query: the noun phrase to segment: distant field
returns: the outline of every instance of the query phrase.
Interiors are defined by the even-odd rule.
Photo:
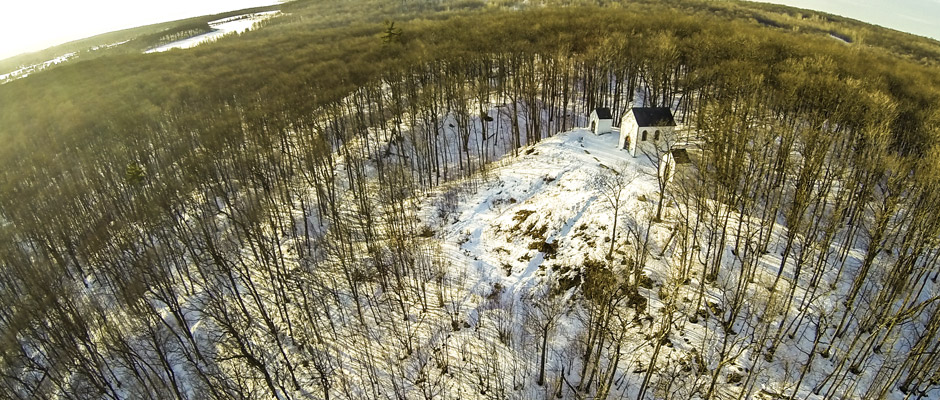
[[[167,38],[177,37],[183,38],[209,32],[208,22],[245,14],[278,10],[282,6],[274,5],[232,11],[218,14],[202,16],[133,28],[107,33],[54,46],[40,51],[23,54],[0,60],[0,75],[7,74],[22,68],[41,64],[65,55],[72,55],[68,61],[86,60],[110,55],[140,52],[167,42]]]

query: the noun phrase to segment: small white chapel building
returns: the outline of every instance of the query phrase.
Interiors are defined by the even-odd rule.
[[[650,151],[655,151],[656,143],[672,136],[676,125],[673,115],[668,107],[634,107],[622,116],[620,127],[620,138],[618,148],[627,150],[635,158],[637,146],[645,146]]]
[[[610,109],[605,107],[601,108],[596,108],[590,115],[590,129],[595,135],[599,135],[612,132],[612,125],[613,121]]]

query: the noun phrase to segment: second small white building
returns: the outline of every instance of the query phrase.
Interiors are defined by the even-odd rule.
[[[597,108],[590,114],[590,129],[595,135],[599,135],[612,132],[612,117],[610,109],[605,107]]]
[[[650,151],[656,151],[656,144],[672,136],[676,125],[673,115],[668,107],[636,107],[631,109],[621,118],[619,148],[628,150],[632,157],[636,157],[637,146],[645,147]]]

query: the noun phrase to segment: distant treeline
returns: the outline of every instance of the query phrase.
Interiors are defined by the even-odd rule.
[[[213,31],[208,22],[202,21],[190,23],[175,26],[171,29],[166,30],[152,34],[139,37],[132,41],[134,45],[145,46],[157,46]]]

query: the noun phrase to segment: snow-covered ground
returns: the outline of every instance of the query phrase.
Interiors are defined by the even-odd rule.
[[[532,292],[553,284],[580,270],[587,260],[604,260],[611,240],[613,210],[593,184],[594,177],[616,171],[635,172],[636,178],[624,192],[624,201],[620,209],[615,250],[609,265],[626,265],[631,244],[623,226],[649,219],[659,193],[654,163],[641,153],[636,158],[617,148],[618,132],[597,136],[583,128],[559,134],[522,149],[518,156],[505,155],[480,181],[446,184],[422,206],[420,219],[427,222],[442,240],[442,251],[454,273],[465,274],[466,289],[475,299],[491,299],[463,305],[470,325],[492,317],[494,294],[518,314]],[[667,250],[677,210],[667,199],[664,221],[650,226],[650,254],[642,273],[650,278],[652,288],[639,293],[649,301],[645,311],[637,310],[637,318],[643,321],[627,331],[625,339],[631,349],[620,362],[623,373],[614,375],[618,385],[610,394],[636,398],[644,371],[653,351],[650,340],[661,320],[669,320],[673,327],[667,335],[669,344],[659,353],[654,381],[673,392],[647,393],[646,397],[661,398],[679,393],[702,393],[712,380],[718,381],[713,394],[716,398],[773,398],[793,394],[798,398],[822,398],[810,392],[838,362],[820,355],[812,359],[806,377],[795,383],[800,368],[815,348],[812,328],[800,329],[795,337],[784,337],[771,359],[758,358],[762,342],[757,337],[773,331],[781,314],[765,311],[785,290],[767,291],[781,258],[778,253],[786,228],[778,224],[771,246],[775,250],[758,258],[755,282],[746,291],[745,310],[727,332],[722,326],[723,308],[741,268],[729,254],[716,281],[704,285],[693,275],[691,280],[677,281],[677,254]],[[583,310],[573,307],[562,317],[551,343],[552,352],[570,354],[565,357],[549,357],[549,369],[555,376],[565,367],[566,378],[576,382],[578,374],[571,371],[574,352],[585,331]],[[809,307],[839,308],[834,293],[846,289],[838,282],[836,290],[820,298],[818,293]],[[813,297],[805,282],[784,278],[782,285],[795,285],[796,298]],[[447,193],[459,193],[459,206],[444,214],[439,206]],[[870,386],[873,372],[862,372],[856,377],[859,387]],[[528,387],[522,398],[541,395],[538,387]],[[744,392],[740,379],[754,379],[756,384]],[[766,332],[754,319],[771,318]],[[694,300],[700,291],[705,295],[701,309]],[[803,301],[794,302],[789,315],[796,314]],[[843,395],[853,398],[860,394],[850,387]],[[686,387],[671,386],[669,375]],[[858,259],[863,253],[851,251],[848,258]],[[891,392],[888,398],[903,398],[903,393]],[[698,371],[687,372],[688,365],[699,365]],[[663,309],[673,310],[666,319]],[[566,295],[581,296],[576,290]],[[811,312],[809,319],[820,317]],[[691,320],[693,314],[703,317]]]
[[[635,159],[627,151],[618,149],[618,131],[598,136],[583,128],[577,128],[526,147],[515,157],[509,155],[495,164],[481,185],[468,189],[460,183],[442,189],[442,193],[460,191],[463,198],[454,213],[443,215],[433,206],[422,206],[422,218],[438,230],[443,242],[442,249],[455,274],[465,274],[468,291],[477,299],[491,299],[477,304],[465,304],[467,322],[474,326],[502,318],[496,312],[525,313],[529,296],[555,284],[565,273],[580,269],[587,259],[604,260],[608,251],[614,212],[593,184],[595,176],[617,172],[635,174],[635,178],[626,190],[620,212],[617,242],[624,243],[623,223],[649,211],[658,189],[656,170],[648,158],[640,153]],[[551,354],[569,354],[565,357],[551,356],[547,368],[557,377],[567,363],[566,379],[577,380],[570,363],[578,357],[576,345],[585,328],[578,309],[570,308],[560,320],[558,332],[551,338]],[[609,395],[637,396],[633,392],[642,374],[618,375],[616,388]],[[640,371],[649,359],[649,351],[635,351],[621,361],[624,370]],[[669,276],[666,264],[652,259],[645,272],[660,286]],[[546,396],[546,387],[528,386],[515,396],[531,398]],[[700,327],[688,329],[687,350],[706,333]],[[644,329],[639,329],[626,336],[625,342],[643,342]],[[615,252],[614,262],[622,262],[625,256],[620,245]],[[665,228],[652,233],[656,241],[665,241]],[[652,308],[662,307],[656,296],[649,296]],[[539,243],[544,241],[555,248],[549,255]],[[510,366],[515,357],[507,350],[505,363]],[[537,360],[529,360],[529,371],[536,368]],[[517,315],[511,318],[518,324],[524,317]],[[675,345],[678,354],[683,346],[680,342]]]
[[[176,48],[184,49],[194,47],[201,44],[211,42],[231,33],[242,33],[251,30],[255,23],[268,19],[277,15],[280,11],[269,11],[259,13],[247,14],[226,18],[209,22],[209,26],[213,29],[213,31],[169,43],[147,50],[145,53],[161,52]]]
[[[602,245],[609,233],[600,228],[612,226],[612,214],[591,185],[593,177],[625,164],[628,170],[636,170],[641,174],[625,192],[626,204],[621,211],[621,217],[640,204],[637,199],[641,194],[651,198],[657,187],[655,171],[648,159],[640,154],[635,159],[625,150],[617,150],[618,132],[597,136],[586,129],[577,129],[544,140],[524,151],[520,156],[504,160],[503,165],[495,170],[488,186],[471,195],[446,229],[446,235],[460,241],[459,252],[472,255],[484,279],[500,283],[509,293],[524,294],[544,271],[554,265],[579,264],[589,257],[600,259],[605,256],[607,247]],[[556,257],[547,261],[541,252],[529,248],[531,242],[538,240],[535,235],[559,246]],[[588,228],[591,235],[582,234]]]

